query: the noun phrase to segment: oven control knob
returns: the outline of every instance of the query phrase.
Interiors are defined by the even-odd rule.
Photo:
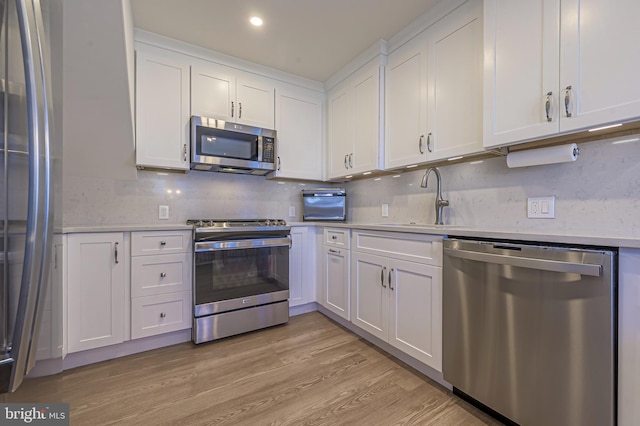
[[[268,226],[272,226],[271,220],[267,219],[266,221],[265,219],[265,225]]]

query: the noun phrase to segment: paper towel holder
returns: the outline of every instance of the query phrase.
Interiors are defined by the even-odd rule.
[[[507,148],[507,166],[510,168],[533,166],[576,161],[581,151],[575,142],[570,144],[556,145],[534,149],[522,150],[517,150],[512,152]]]

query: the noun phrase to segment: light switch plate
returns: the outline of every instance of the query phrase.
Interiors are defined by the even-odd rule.
[[[388,217],[389,215],[389,205],[387,204],[382,204],[381,207],[381,216],[384,217]]]
[[[527,218],[534,218],[555,219],[555,196],[548,197],[532,197],[527,199]]]
[[[289,217],[295,217],[296,215],[296,210],[295,206],[289,206]]]
[[[167,205],[159,205],[159,219],[164,220],[168,220],[169,218],[169,206]]]

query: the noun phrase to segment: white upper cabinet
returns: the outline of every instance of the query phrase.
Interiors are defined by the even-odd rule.
[[[295,86],[279,86],[277,90],[276,107],[277,155],[277,168],[273,177],[309,180],[323,180],[323,124],[324,94]]]
[[[428,29],[428,59],[427,63],[428,77],[428,108],[427,161],[450,158],[456,156],[473,154],[483,151],[482,134],[483,71],[482,18],[482,2],[475,0],[471,0]]]
[[[386,75],[385,146],[385,168],[391,169],[464,155],[482,152],[482,84],[483,80],[482,19],[482,3],[478,0],[470,0],[389,55]]]
[[[268,79],[246,73],[218,64],[206,62],[197,62],[191,68],[191,109],[192,115],[203,116],[265,128],[274,129],[275,125],[275,84]]]
[[[420,163],[426,161],[427,125],[427,43],[425,35],[421,34],[389,55],[386,71],[385,97],[386,101],[385,112],[385,168],[395,168]]]
[[[640,117],[640,87],[637,83],[636,71],[640,65],[640,46],[628,41],[640,39],[640,29],[633,20],[640,12],[640,3],[633,0],[618,0],[612,3],[593,0],[536,0],[487,0],[484,5],[485,89],[484,114],[484,147],[493,147],[538,139],[620,121],[627,121]]]
[[[382,169],[381,152],[381,73],[382,73],[380,59],[376,58],[365,65],[344,81],[330,91],[328,98],[328,177],[332,179]]]
[[[636,0],[614,0],[610,1],[590,0],[563,0],[561,4],[560,65],[560,95],[563,100],[560,124],[560,132],[568,132],[616,122],[633,120],[640,117],[640,85],[638,81],[638,71],[640,67],[640,27],[637,20],[640,15],[640,2]],[[568,95],[568,108],[564,109],[564,97]],[[567,117],[567,109],[572,116]]]
[[[136,56],[136,164],[140,169],[145,167],[189,170],[189,121],[190,117],[189,102],[189,64],[184,56],[152,47],[145,47],[137,49]]]

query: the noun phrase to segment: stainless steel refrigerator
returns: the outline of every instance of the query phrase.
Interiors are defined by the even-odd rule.
[[[38,338],[39,318],[45,296],[52,242],[53,220],[53,186],[54,180],[52,157],[52,104],[50,80],[50,64],[49,41],[47,37],[48,25],[46,19],[47,3],[39,0],[0,0],[0,103],[2,136],[0,155],[0,248],[1,255],[0,290],[0,392],[15,391],[34,365]]]

